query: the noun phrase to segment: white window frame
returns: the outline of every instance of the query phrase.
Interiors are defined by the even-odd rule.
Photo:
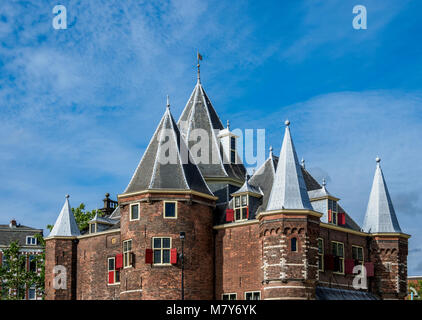
[[[343,248],[343,257],[339,256],[340,259],[342,264],[342,272],[334,271],[333,272],[334,274],[338,274],[343,275],[345,274],[345,267],[344,263],[345,251],[345,247],[343,242],[335,241],[331,241],[331,245],[333,245],[333,243],[340,244],[341,244]],[[333,251],[331,247],[331,252]],[[336,257],[336,255],[333,256]]]
[[[26,236],[26,245],[37,245],[37,239],[33,236]],[[34,241],[34,242],[33,244],[31,240],[31,243],[28,243],[29,238],[30,239],[33,239]]]
[[[123,241],[123,265],[124,269],[129,268],[133,267],[131,259],[132,250],[132,246],[133,244],[132,239],[128,239]],[[125,249],[125,243],[130,243],[130,250]]]
[[[248,216],[247,212],[249,205],[249,195],[247,194],[241,194],[243,195],[238,195],[234,196],[233,202],[234,214],[234,221],[246,221],[248,220]],[[236,211],[237,209],[240,210],[240,219],[237,219],[236,216]],[[245,209],[246,211],[246,216],[244,219],[242,216],[242,209]],[[242,198],[245,197],[246,197],[246,205],[243,205],[242,202]],[[236,206],[236,198],[239,198],[239,206]]]
[[[224,297],[225,295],[229,296],[229,299],[226,300],[229,301],[237,300],[237,293],[222,293],[221,298],[221,300],[224,300]],[[230,299],[231,294],[232,295],[234,295],[234,299]]]
[[[140,203],[132,203],[134,204],[130,204],[129,213],[129,220],[132,221],[136,221],[140,219]],[[134,219],[132,217],[132,207],[134,206],[138,206],[138,218]]]
[[[361,249],[362,251],[362,260],[357,259],[355,260],[361,261],[361,265],[364,265],[365,258],[364,255],[364,248],[361,246],[356,245],[352,245],[352,259],[353,257],[353,248]]]
[[[116,269],[116,258],[114,257],[109,257],[107,260],[107,271],[108,269],[107,275],[107,285],[112,286],[112,285],[116,285],[120,284],[120,276],[119,278],[119,282],[116,282],[116,272],[119,272],[120,274],[120,270]],[[115,272],[114,273],[114,283],[112,283],[112,284],[108,282],[108,276],[111,271]],[[109,262],[110,260],[114,260],[114,269],[112,270],[109,269],[110,268],[110,264]]]
[[[97,232],[97,223],[93,223],[89,224],[89,233],[92,234]],[[92,232],[92,225],[94,225],[94,232]]]
[[[330,201],[336,204],[336,208],[335,212],[332,208],[331,211],[332,216],[331,218],[331,222],[328,222],[334,225],[338,225],[338,205],[337,201],[328,198],[327,201],[327,210],[331,210],[328,208],[330,207],[329,205]]]
[[[153,265],[159,265],[164,266],[171,265],[171,256],[172,242],[172,238],[168,236],[159,236],[157,237],[153,237],[152,239]],[[169,248],[164,248],[161,246],[161,248],[155,248],[154,245],[154,240],[157,239],[161,239],[161,244],[162,244],[164,238],[169,239],[170,239],[170,241]],[[163,263],[163,250],[169,250],[169,262],[167,263]],[[160,263],[156,263],[155,260],[155,250],[160,250],[160,257],[161,262]]]
[[[166,219],[177,219],[178,215],[178,201],[163,201],[163,218]],[[173,217],[167,217],[166,214],[166,203],[174,203],[175,205],[175,216]]]
[[[246,298],[247,293],[248,294],[253,294],[251,295],[258,293],[259,295],[259,299],[257,300],[261,300],[261,291],[246,291],[244,294],[244,299],[247,300]],[[249,300],[247,301],[252,301],[255,299],[251,299]]]
[[[28,300],[37,300],[37,294],[36,287],[34,286],[30,286],[32,287],[28,288]],[[34,290],[34,298],[32,299],[30,299],[30,290]]]

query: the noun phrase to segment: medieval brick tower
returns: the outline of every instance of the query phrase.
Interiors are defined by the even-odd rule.
[[[290,122],[286,120],[286,130],[270,196],[266,210],[258,215],[260,230],[260,235],[263,239],[263,256],[262,267],[264,274],[263,282],[265,299],[315,299],[315,290],[318,271],[317,239],[319,234],[319,219],[323,214],[314,211],[311,205],[302,173],[290,133],[289,126]]]
[[[46,239],[46,299],[212,299],[235,300],[268,299],[403,299],[406,293],[408,235],[401,231],[378,159],[364,224],[362,229],[340,204],[340,198],[328,192],[325,181],[320,185],[306,169],[304,159],[300,165],[290,130],[290,121],[285,121],[285,131],[279,157],[274,155],[271,147],[268,157],[252,176],[248,176],[237,151],[237,137],[230,129],[229,123],[224,127],[200,81],[198,64],[198,80],[177,124],[172,116],[169,103],[126,189],[113,201],[106,195],[102,212],[91,220],[87,230],[79,230],[71,210],[68,197],[50,235]],[[354,269],[361,269],[360,278],[367,279],[367,286],[354,284],[357,274]]]
[[[372,234],[370,253],[373,260],[376,274],[372,284],[374,292],[375,292],[384,299],[403,299],[407,294],[407,265],[408,243],[408,236],[402,233],[390,196],[380,164],[381,159],[377,157],[376,161],[377,163],[363,228],[367,232]]]
[[[53,228],[46,240],[45,280],[45,285],[46,299],[51,300],[65,300],[76,299],[77,252],[78,236],[80,236],[80,232],[77,225],[69,203],[69,197],[67,194],[65,202]]]

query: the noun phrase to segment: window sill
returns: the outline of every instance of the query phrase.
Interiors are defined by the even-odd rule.
[[[107,286],[113,286],[120,285],[120,282],[116,283],[110,284],[107,284]]]
[[[167,264],[152,264],[152,266],[162,267],[166,267],[173,266],[173,264],[169,263],[165,263]]]

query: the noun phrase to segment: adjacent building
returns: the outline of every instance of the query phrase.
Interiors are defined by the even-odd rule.
[[[182,299],[209,299],[237,300],[266,299],[403,299],[407,294],[407,252],[409,236],[401,230],[382,171],[379,158],[376,159],[375,173],[363,226],[359,226],[342,206],[339,197],[328,191],[325,182],[317,182],[306,169],[303,161],[299,163],[290,129],[290,121],[285,122],[284,137],[280,138],[281,151],[279,156],[274,155],[271,148],[267,160],[249,177],[237,153],[237,136],[232,133],[229,126],[224,127],[201,83],[198,70],[198,81],[177,123],[173,117],[169,103],[126,189],[119,195],[114,210],[103,217],[96,216],[90,223],[89,232],[81,235],[71,211],[68,197],[50,235],[46,239],[46,299]],[[58,289],[53,286],[55,275],[53,268],[58,265],[65,266],[67,273],[67,289]],[[358,269],[365,274],[366,283],[354,284]],[[206,142],[207,149],[197,150],[198,141]]]
[[[26,263],[25,268],[29,271],[40,272],[40,266],[38,266],[35,260],[36,255],[42,254],[44,247],[38,243],[36,235],[38,234],[43,235],[43,230],[22,225],[17,223],[15,219],[12,219],[9,224],[4,225],[0,225],[0,265],[4,265],[6,262],[6,258],[2,252],[9,247],[11,243],[16,241],[20,247],[20,253],[26,256]],[[31,287],[27,288],[24,288],[25,293],[23,295],[26,300],[38,300],[42,299],[35,287]],[[0,290],[4,290],[1,287],[2,284],[0,282]],[[9,294],[17,294],[11,292]]]

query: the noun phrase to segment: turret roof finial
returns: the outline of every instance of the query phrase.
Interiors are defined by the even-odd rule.
[[[305,160],[306,159],[302,158],[301,163],[302,167],[305,168]]]
[[[67,193],[65,197],[68,199],[70,197],[69,193],[68,195]]]
[[[269,149],[270,152],[269,153],[270,157],[274,156],[273,155],[273,148],[271,145]]]
[[[228,119],[227,121],[227,128],[229,131],[230,127],[230,123]]]
[[[379,166],[380,164],[381,159],[377,156],[375,160],[376,160],[377,165]]]
[[[327,186],[326,185],[326,181],[325,178],[323,178],[322,183],[323,187]]]
[[[203,60],[201,53],[200,55],[199,51],[197,51],[197,78],[198,83],[200,83],[200,61],[202,61],[202,58]]]
[[[290,125],[290,121],[288,119],[285,121],[285,125],[288,127]]]
[[[167,95],[167,107],[169,110],[170,106],[169,95]]]

